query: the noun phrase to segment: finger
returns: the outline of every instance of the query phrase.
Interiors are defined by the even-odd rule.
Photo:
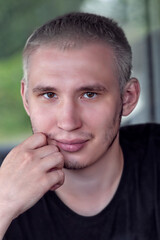
[[[53,145],[46,145],[48,146],[44,146],[35,150],[37,152],[35,153],[38,158],[44,158],[49,155],[53,153],[59,152],[59,150],[57,146]]]
[[[50,172],[48,173],[44,181],[45,181],[45,185],[47,186],[47,190],[54,189],[54,187],[57,188],[57,186],[61,186],[64,182],[64,172],[61,170],[56,170],[52,172]]]
[[[34,134],[27,139],[22,143],[20,145],[28,149],[36,149],[44,146],[47,145],[47,136],[46,138],[45,134],[41,133],[36,133]]]
[[[52,190],[52,191],[58,188],[63,185],[65,178],[64,172],[61,170],[57,170],[58,172],[59,177],[56,179],[60,179],[59,180],[56,184],[52,184],[52,187],[51,185],[50,190]],[[52,175],[50,176],[51,178],[52,180]]]
[[[64,165],[64,159],[63,155],[59,152],[55,152],[40,160],[41,162],[41,166],[43,171],[48,171],[46,172],[52,171],[56,169],[62,169]]]
[[[63,185],[64,181],[60,183],[58,183],[50,188],[49,190],[52,191],[54,191]]]

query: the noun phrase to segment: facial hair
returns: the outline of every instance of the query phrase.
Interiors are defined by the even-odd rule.
[[[106,151],[104,152],[104,156],[105,155],[107,151],[111,148],[115,140],[116,139],[119,132],[119,129],[121,121],[123,108],[122,107],[122,101],[121,103],[121,107],[118,116],[116,115],[112,122],[108,128],[106,133],[105,134],[104,140],[106,145]],[[85,164],[84,165],[81,161],[80,163],[73,160],[68,159],[67,161],[64,161],[64,168],[72,170],[77,170],[84,169],[93,164],[94,164],[94,162],[90,164],[91,163]],[[48,144],[54,144],[49,142],[50,139],[53,139],[53,143],[55,138],[56,140],[57,138],[56,134],[50,134],[44,133],[48,138]],[[89,138],[94,138],[94,136],[90,133],[81,132],[80,135],[80,137]],[[33,134],[37,132],[39,131],[33,126],[33,125],[30,119],[30,122]],[[98,161],[98,160],[99,159],[95,160]],[[116,131],[114,130],[117,129]],[[101,157],[103,157],[102,155]]]

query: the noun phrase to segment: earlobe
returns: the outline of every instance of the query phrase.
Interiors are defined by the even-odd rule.
[[[135,78],[131,78],[129,82],[126,85],[123,92],[123,111],[122,115],[125,116],[127,116],[133,111],[137,104],[139,98],[140,92],[140,86],[138,80]]]
[[[23,103],[25,109],[27,114],[28,114],[29,117],[30,115],[28,103],[27,94],[27,88],[26,83],[23,79],[21,82],[21,95]]]

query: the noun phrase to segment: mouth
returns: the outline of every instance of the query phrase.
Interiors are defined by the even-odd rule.
[[[79,151],[85,146],[88,141],[89,140],[74,140],[70,141],[64,140],[56,140],[57,145],[60,149],[61,150],[68,152],[75,152]]]

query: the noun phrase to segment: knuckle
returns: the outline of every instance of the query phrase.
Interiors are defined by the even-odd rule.
[[[57,170],[57,173],[60,179],[62,179],[64,176],[64,172],[61,170]]]
[[[38,140],[43,143],[46,143],[46,137],[43,133],[39,132],[34,134],[37,138],[38,136]]]
[[[55,173],[54,177],[54,181],[57,183],[61,182],[64,178],[64,174],[62,170],[55,170],[54,173]]]
[[[50,189],[50,188],[58,183],[58,184],[60,183],[61,185],[64,181],[64,172],[63,174],[62,170],[55,170],[51,172],[50,171],[49,175],[45,175],[47,176],[43,179],[43,184],[42,184],[45,190],[46,189]]]
[[[58,147],[54,145],[48,145],[48,148],[51,149],[52,152],[54,153],[58,153],[59,151]]]
[[[29,151],[25,151],[23,154],[23,157],[24,161],[29,162],[33,160],[34,156],[33,152],[28,150]]]
[[[63,162],[64,160],[64,159],[63,155],[59,152],[58,153],[57,151],[56,156],[58,160],[58,162]]]
[[[55,157],[56,157],[56,162],[55,166],[60,167],[58,168],[62,168],[64,164],[64,158],[62,154],[61,153],[57,153]]]

